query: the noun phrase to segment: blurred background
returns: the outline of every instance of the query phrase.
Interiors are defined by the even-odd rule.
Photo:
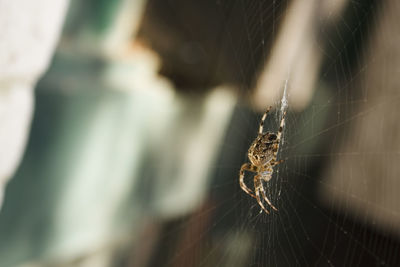
[[[400,131],[398,106],[400,102],[399,82],[400,62],[400,3],[395,0],[380,1],[376,0],[259,0],[255,1],[229,0],[116,0],[112,1],[42,0],[38,1],[18,0],[0,3],[0,196],[3,200],[0,212],[0,267],[42,267],[209,266],[400,266]],[[282,113],[287,107],[288,113],[278,158],[286,161],[275,168],[272,180],[265,184],[268,197],[278,210],[269,214],[261,213],[257,202],[241,190],[238,179],[240,166],[248,161],[247,150],[257,134],[259,119],[270,104],[273,108],[266,120],[265,130],[277,132]],[[254,174],[246,173],[246,181],[251,189]]]

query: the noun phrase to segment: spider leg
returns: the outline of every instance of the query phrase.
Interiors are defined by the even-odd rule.
[[[256,199],[261,208],[268,214],[270,213],[265,207],[262,202],[260,196],[260,190],[263,190],[262,183],[261,185],[260,175],[256,175],[254,178],[255,189],[256,195]]]
[[[261,190],[262,195],[264,199],[268,204],[273,209],[276,211],[278,211],[277,209],[270,201],[267,197],[266,194],[264,187],[262,184],[262,182],[260,182],[261,184],[260,190]]]
[[[260,123],[259,130],[259,134],[262,134],[263,132],[263,130],[264,122],[269,112],[272,107],[270,107],[272,106],[268,107],[263,116]]]
[[[286,111],[284,111],[280,124],[280,126],[278,130],[277,137],[278,144],[279,144],[282,132],[283,132],[284,125],[285,123]]]
[[[275,166],[284,162],[286,160],[280,160],[278,161],[274,161],[271,163],[271,167]]]
[[[280,163],[282,163],[282,161],[276,161],[278,152],[279,150],[280,140],[281,142],[281,137],[284,127],[286,114],[286,110],[283,114],[280,124],[280,126],[278,130],[276,142],[274,145],[273,150],[273,157],[272,159],[274,163],[272,166],[276,165]]]
[[[254,195],[252,190],[248,188],[244,182],[244,175],[246,170],[249,171],[255,172],[256,171],[255,166],[249,163],[246,163],[241,166],[239,178],[240,185],[243,191],[247,192],[246,193],[254,198],[256,198],[256,196]]]

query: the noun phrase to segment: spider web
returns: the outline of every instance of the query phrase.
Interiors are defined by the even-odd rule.
[[[388,188],[382,191],[374,190],[374,185],[367,179],[356,173],[364,173],[360,168],[337,164],[338,160],[352,157],[352,161],[362,161],[369,156],[398,157],[399,149],[367,152],[360,148],[350,151],[346,149],[346,140],[352,138],[351,128],[359,126],[359,119],[377,111],[383,105],[395,105],[398,101],[398,93],[390,94],[383,90],[380,99],[376,102],[371,91],[378,90],[362,82],[377,57],[367,55],[367,44],[377,30],[382,18],[378,13],[386,8],[373,1],[350,1],[345,8],[352,16],[350,21],[346,14],[340,14],[335,25],[322,24],[320,33],[323,45],[318,46],[325,59],[321,67],[309,104],[302,110],[293,110],[290,105],[297,100],[291,98],[290,89],[293,85],[290,73],[285,79],[280,91],[280,97],[274,100],[276,109],[267,119],[264,130],[277,131],[283,111],[289,109],[278,159],[286,159],[285,163],[275,168],[273,179],[265,184],[270,201],[280,210],[269,215],[263,213],[255,200],[240,190],[238,186],[238,168],[247,160],[246,151],[256,134],[261,112],[256,109],[254,104],[243,101],[238,104],[226,137],[221,145],[221,158],[217,161],[209,199],[197,213],[174,224],[167,232],[164,238],[164,244],[170,244],[172,236],[184,232],[181,243],[173,249],[167,249],[158,263],[162,262],[168,266],[390,266],[400,265],[398,230],[397,225],[380,223],[380,216],[369,209],[354,208],[359,202],[374,206],[370,199],[361,199],[339,183],[347,179],[354,180],[376,197],[380,193],[394,193]],[[232,57],[238,66],[239,75],[244,83],[236,89],[239,96],[245,94],[253,86],[246,78],[246,73],[257,73],[255,79],[262,75],[256,57],[268,58],[267,35],[275,40],[280,22],[286,11],[278,13],[287,3],[278,1],[256,2],[246,5],[243,1],[217,2],[227,26],[226,42],[233,48]],[[239,38],[228,25],[234,20],[243,23],[244,29]],[[380,80],[379,87],[394,73],[386,69],[374,79]],[[271,32],[265,32],[264,28],[268,19],[272,18]],[[385,136],[388,130],[378,126],[377,136]],[[387,58],[379,61],[385,69],[390,67]],[[251,187],[252,175],[246,172],[246,181]],[[390,173],[385,172],[377,174],[385,178],[392,178]],[[389,209],[389,214],[399,219],[399,213]],[[392,168],[394,163],[389,160],[386,167]],[[367,138],[368,133],[359,133],[361,138]],[[389,36],[382,35],[381,41],[385,42]],[[317,14],[316,21],[324,19]],[[360,200],[352,203],[351,198]],[[337,196],[331,192],[341,192]],[[349,197],[341,200],[342,195]],[[234,19],[228,14],[235,14]]]
[[[396,23],[400,7],[397,1],[360,0],[322,1],[315,0],[269,1],[220,0],[214,1],[154,1],[150,4],[162,5],[161,11],[173,13],[174,39],[155,30],[160,44],[173,46],[183,27],[190,40],[173,55],[193,65],[205,55],[212,59],[192,76],[180,85],[189,88],[184,93],[164,90],[171,82],[154,76],[155,66],[143,67],[140,59],[109,66],[100,72],[92,70],[92,76],[102,76],[96,83],[83,77],[85,73],[71,63],[72,75],[64,73],[65,61],[48,82],[48,88],[63,88],[62,76],[70,84],[76,79],[76,88],[46,99],[45,92],[39,90],[37,113],[44,117],[33,125],[32,149],[27,151],[27,162],[21,170],[21,179],[14,179],[3,212],[0,231],[4,241],[0,258],[11,266],[31,257],[55,260],[79,257],[68,266],[74,266],[94,251],[102,265],[115,254],[130,264],[117,263],[113,266],[400,266],[398,161],[400,153],[397,106],[399,99],[397,78],[400,61]],[[262,114],[270,104],[274,107],[264,124],[264,131],[278,131],[283,112],[288,111],[278,157],[286,161],[275,167],[272,179],[264,184],[268,198],[279,211],[265,214],[255,200],[239,188],[239,166],[248,161],[247,150],[256,136]],[[301,19],[305,2],[317,7],[308,11],[313,38],[296,28],[287,37],[298,35],[307,41],[295,49],[283,71],[279,59],[270,67],[269,62],[280,50],[273,50],[287,15],[297,12]],[[295,64],[315,55],[320,64],[313,74],[311,65]],[[193,85],[214,88],[205,102]],[[151,89],[132,92],[113,92],[103,80],[118,88]],[[254,174],[246,172],[245,182],[252,188]],[[230,94],[212,87],[216,84],[231,88]],[[278,78],[278,83],[264,78],[267,72]],[[202,38],[215,32],[219,34],[201,43]],[[54,147],[57,134],[66,137]],[[176,57],[162,70],[167,74]],[[334,12],[341,1],[345,3],[343,10]],[[96,88],[80,94],[81,87]],[[184,63],[178,70],[187,76]],[[215,148],[218,154],[215,160],[210,157]],[[88,65],[83,58],[76,66]],[[303,3],[293,10],[293,3]],[[201,17],[199,21],[189,19],[196,16]],[[265,90],[263,94],[257,95],[257,90]],[[53,123],[49,128],[48,117]],[[202,203],[191,201],[198,198]]]

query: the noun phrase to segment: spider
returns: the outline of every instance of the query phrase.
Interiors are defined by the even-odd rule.
[[[268,182],[272,177],[273,171],[273,167],[283,162],[283,160],[277,161],[277,155],[285,121],[286,111],[283,114],[277,134],[270,132],[263,133],[263,128],[264,122],[271,108],[270,106],[264,114],[261,120],[259,128],[258,135],[251,145],[248,151],[248,157],[251,163],[246,163],[241,166],[239,178],[239,182],[242,190],[252,197],[256,199],[261,208],[268,214],[270,213],[265,207],[261,200],[260,193],[261,192],[262,197],[268,204],[271,208],[277,211],[277,209],[270,201],[267,197],[262,183],[263,181]],[[254,195],[253,190],[249,189],[244,182],[244,175],[245,171],[255,172],[254,181],[255,194]]]

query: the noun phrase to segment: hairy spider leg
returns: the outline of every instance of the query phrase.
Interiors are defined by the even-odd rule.
[[[240,185],[243,191],[244,191],[249,195],[255,198],[257,197],[254,195],[252,190],[248,188],[244,182],[244,177],[245,171],[257,172],[256,167],[249,163],[246,163],[242,165],[240,171],[240,175],[239,179]]]
[[[273,167],[284,162],[286,160],[278,160],[280,161],[275,161],[271,163],[271,167]]]
[[[277,136],[277,140],[276,140],[278,144],[278,147],[280,142],[281,137],[284,127],[285,124],[286,110],[283,114],[280,124],[280,126],[278,130]]]
[[[268,204],[273,209],[276,211],[278,211],[278,210],[270,201],[267,197],[266,194],[264,187],[262,183],[262,181],[260,181],[261,185],[261,192],[264,199]]]
[[[271,106],[269,107],[268,107],[263,116],[260,122],[259,130],[259,134],[262,134],[263,132],[263,130],[264,122],[270,110],[271,110],[272,106]]]
[[[256,195],[256,199],[261,208],[268,214],[270,213],[265,207],[262,202],[260,196],[260,190],[263,190],[260,178],[260,175],[256,175],[254,178],[254,183]]]
[[[280,124],[280,126],[278,130],[276,142],[274,146],[273,153],[272,166],[277,165],[284,161],[276,161],[280,143],[281,139],[281,137],[284,127],[286,114],[286,110],[283,114]]]
[[[261,185],[260,190],[264,199],[268,204],[270,206],[275,210],[277,211],[277,209],[270,201],[267,197],[266,194],[264,186],[262,182],[264,181],[267,182],[270,180],[271,180],[273,172],[273,168],[272,170],[273,165],[269,166],[265,166],[258,172],[261,172],[260,176],[259,174],[260,183]],[[280,162],[279,160],[278,162]],[[274,163],[276,163],[275,161]]]

